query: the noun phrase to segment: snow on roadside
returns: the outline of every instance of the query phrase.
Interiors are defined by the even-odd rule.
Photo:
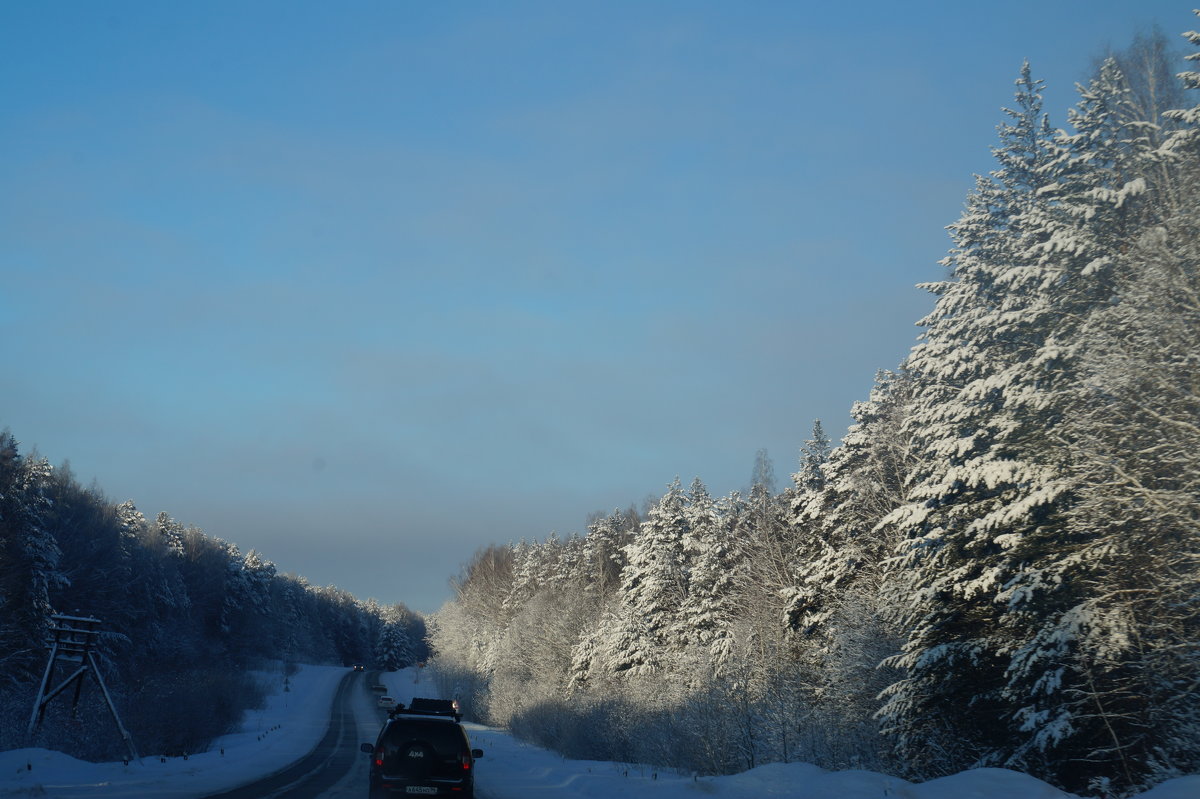
[[[379,672],[377,681],[388,689],[387,695],[391,697],[398,702],[406,705],[411,704],[413,697],[439,698],[438,689],[432,676],[427,670],[422,668],[413,667],[391,672]]]
[[[554,753],[519,741],[505,731],[467,723],[473,747],[483,748],[485,756],[476,762],[479,799],[701,799],[755,799],[775,797],[809,799],[1072,799],[1070,795],[1028,775],[1001,769],[978,769],[918,784],[870,771],[829,772],[808,763],[768,764],[740,774],[720,777],[694,778],[643,766],[565,759]],[[210,752],[161,763],[157,757],[144,757],[141,763],[87,763],[45,749],[26,749],[0,753],[0,797],[114,798],[119,797],[182,799],[228,788],[278,770],[306,754],[325,732],[334,690],[347,669],[307,665],[290,678],[290,691],[283,692],[279,673],[271,675],[277,686],[263,710],[248,713],[240,732],[219,739]],[[431,675],[410,669],[380,675],[391,696],[407,705],[414,696],[438,696]],[[1200,796],[1200,775],[1174,779],[1142,794],[1135,799],[1195,799]]]
[[[606,799],[617,795],[625,799],[697,799],[704,796],[720,799],[758,799],[762,797],[787,797],[793,799],[878,799],[891,796],[900,799],[1068,799],[1072,796],[1028,775],[997,769],[980,769],[917,785],[898,778],[867,771],[829,772],[808,763],[768,764],[736,775],[697,778],[641,766],[566,760],[552,753],[518,742],[506,733],[477,725],[467,725],[473,745],[484,749],[485,757],[477,762],[476,780],[480,794],[490,799],[546,799],[569,796],[573,799]]]
[[[993,799],[1070,799],[1074,796],[1026,774],[994,768],[972,770],[918,784],[870,771],[828,771],[807,763],[769,764],[736,775],[694,778],[648,767],[598,762],[567,760],[553,753],[520,742],[505,732],[473,724],[466,724],[473,746],[484,749],[485,757],[477,761],[476,777],[479,794],[487,799],[608,799],[617,795],[624,799],[698,799],[705,796],[720,799],[755,799],[777,797],[792,799]],[[1135,799],[1195,799],[1200,796],[1200,775],[1174,779],[1140,795]]]
[[[647,766],[568,760],[550,751],[521,742],[503,730],[465,722],[472,746],[483,749],[485,754],[476,764],[477,791],[482,799],[606,799],[697,799],[702,796],[723,799],[758,799],[762,797],[787,797],[793,799],[879,799],[886,796],[901,799],[1071,799],[1075,797],[1029,775],[1005,769],[976,769],[914,785],[900,778],[867,771],[827,771],[809,763],[769,764],[736,775],[694,778]],[[408,670],[382,674],[380,681],[388,687],[391,696],[407,704],[413,696],[437,696],[432,675]],[[1169,781],[1133,799],[1195,799],[1200,796],[1200,775]]]
[[[333,693],[346,668],[330,666],[301,666],[299,671],[287,678],[287,691],[280,671],[257,675],[270,682],[271,692],[263,709],[248,711],[239,731],[215,740],[209,752],[161,761],[158,755],[143,753],[141,760],[130,763],[88,763],[51,750],[36,748],[0,752],[0,797],[40,796],[51,797],[159,797],[181,799],[229,788],[281,769],[306,754],[319,741],[327,728]],[[110,723],[106,718],[96,723]]]

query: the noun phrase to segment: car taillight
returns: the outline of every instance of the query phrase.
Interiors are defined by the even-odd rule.
[[[380,757],[375,759],[375,766],[380,767],[383,765],[383,761],[382,757]]]
[[[469,754],[462,754],[462,764],[464,771],[471,769],[471,760]]]

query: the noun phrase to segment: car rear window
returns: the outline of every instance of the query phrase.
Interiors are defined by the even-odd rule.
[[[467,748],[465,736],[461,728],[457,724],[446,721],[403,719],[394,722],[388,726],[382,743],[385,750],[385,756],[394,754],[395,750],[407,742],[415,740],[423,741],[433,748],[438,757],[448,759],[457,757]]]

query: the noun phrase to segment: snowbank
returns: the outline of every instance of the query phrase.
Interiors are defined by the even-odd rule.
[[[1001,769],[978,769],[918,784],[870,771],[830,772],[807,763],[768,764],[737,775],[709,778],[683,776],[645,766],[567,760],[549,751],[520,742],[503,730],[466,724],[473,745],[486,751],[476,766],[478,793],[488,799],[639,799],[757,799],[775,797],[801,799],[1072,799],[1070,795],[1028,775]],[[306,754],[318,742],[326,727],[334,691],[346,668],[307,666],[290,678],[290,690],[284,693],[280,674],[272,674],[276,690],[263,710],[249,713],[240,732],[220,738],[208,753],[162,761],[149,755],[139,763],[87,763],[45,749],[25,749],[0,753],[0,797],[126,797],[180,799],[226,789],[278,770]],[[414,696],[436,696],[430,677],[410,669],[380,676],[392,696],[406,703]],[[1140,795],[1137,799],[1195,799],[1200,796],[1200,775],[1174,779]],[[365,773],[351,775],[328,793],[329,797],[360,796],[365,784]],[[364,740],[378,730],[376,718],[365,717],[359,721]],[[359,699],[373,709],[369,696]]]
[[[473,745],[483,748],[486,756],[477,762],[477,786],[491,799],[611,799],[698,799],[705,796],[720,799],[756,799],[776,797],[795,799],[1071,799],[1075,797],[1028,775],[1004,769],[977,769],[918,784],[868,771],[829,771],[805,763],[769,764],[735,775],[707,778],[685,777],[643,766],[565,760],[552,753],[518,742],[505,732],[467,724]],[[1138,799],[1197,799],[1200,795],[1200,775],[1173,780],[1141,795]]]
[[[482,748],[486,755],[476,763],[477,789],[487,799],[650,799],[697,799],[702,796],[720,799],[756,799],[774,797],[802,799],[1079,799],[1027,774],[1003,769],[976,769],[918,784],[874,772],[854,770],[830,772],[808,763],[768,764],[736,775],[694,778],[647,766],[568,760],[554,753],[517,740],[504,730],[466,723],[472,746]],[[407,670],[381,675],[392,696],[407,703],[414,696],[433,696],[433,678]],[[1200,795],[1200,776],[1190,776],[1165,783],[1135,799],[1197,799]]]
[[[334,690],[347,669],[329,666],[304,666],[288,678],[285,692],[283,674],[276,672],[259,675],[271,683],[272,692],[262,710],[250,711],[243,720],[241,730],[216,740],[208,752],[164,761],[150,752],[127,766],[121,763],[89,763],[46,749],[20,749],[0,753],[0,796],[99,797],[189,797],[235,786],[259,776],[275,772],[309,752],[326,730]]]

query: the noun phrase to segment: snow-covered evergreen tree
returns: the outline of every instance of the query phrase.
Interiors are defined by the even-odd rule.
[[[912,456],[906,433],[902,429],[909,399],[909,383],[905,375],[880,371],[868,401],[855,403],[851,412],[853,422],[840,446],[830,452],[822,466],[822,489],[802,495],[796,506],[797,523],[809,529],[810,550],[788,608],[790,627],[808,635],[828,635],[822,629],[851,585],[859,579],[871,579],[873,591],[878,589],[884,561],[895,544],[881,521],[904,501],[907,473]]]
[[[591,575],[587,572],[588,562],[585,550],[584,537],[572,532],[566,539],[562,541],[558,563],[552,582],[556,587],[564,589],[585,588],[589,584]]]
[[[1101,762],[1105,721],[1073,699],[1094,689],[1095,675],[1083,666],[1093,642],[1069,633],[1072,623],[1063,624],[1063,610],[1088,602],[1093,590],[1072,554],[1094,538],[1094,528],[1079,526],[1069,511],[1078,501],[1082,487],[1077,450],[1071,446],[1071,419],[1079,414],[1080,359],[1088,357],[1090,345],[1080,331],[1091,317],[1119,300],[1114,287],[1127,263],[1125,256],[1139,232],[1160,216],[1154,177],[1158,160],[1150,148],[1149,121],[1135,120],[1127,83],[1113,59],[1108,59],[1088,87],[1080,87],[1080,102],[1070,115],[1074,132],[1055,137],[1059,155],[1051,168],[1057,181],[1040,192],[1047,204],[1036,209],[1048,235],[1033,249],[1033,268],[1042,274],[1038,288],[1047,300],[1034,308],[1038,328],[1047,331],[1029,368],[1036,380],[1011,380],[1004,407],[1016,419],[1036,420],[1024,437],[1010,436],[1015,450],[1028,459],[1054,466],[1059,471],[1057,499],[1033,526],[1008,539],[998,572],[1001,588],[994,600],[1005,609],[1001,635],[1007,640],[1009,663],[1002,699],[1012,707],[1016,726],[1005,752],[1007,765],[1036,770],[1060,783],[1080,789],[1095,766],[1077,767],[1078,760]]]
[[[953,233],[949,279],[927,287],[938,297],[921,340],[898,374],[882,373],[870,399],[853,408],[854,424],[835,451],[817,424],[790,487],[777,496],[759,467],[748,495],[714,503],[698,482],[686,494],[676,481],[629,536],[618,519],[594,521],[579,547],[586,577],[577,579],[570,543],[536,553],[545,578],[511,602],[496,651],[493,688],[517,717],[530,701],[522,686],[572,687],[579,711],[557,705],[549,729],[557,737],[567,711],[621,740],[622,720],[683,719],[706,739],[695,748],[733,752],[741,765],[795,757],[799,741],[828,765],[882,757],[872,712],[895,737],[899,754],[921,777],[986,764],[1024,769],[1076,791],[1129,790],[1200,766],[1200,706],[1194,684],[1200,665],[1200,534],[1197,530],[1200,292],[1197,282],[1199,124],[1196,108],[1159,115],[1158,87],[1129,81],[1117,58],[1101,63],[1070,115],[1070,131],[1052,131],[1028,63],[1021,68],[1015,104],[1000,129],[996,171],[978,179]],[[649,754],[663,763],[693,744],[683,732]],[[726,648],[705,662],[696,654],[715,641]],[[1150,64],[1148,81],[1159,81],[1162,65]],[[1178,129],[1159,127],[1155,116],[1171,118]],[[573,640],[568,651],[547,636]]]
[[[376,664],[382,669],[392,671],[412,665],[413,661],[413,646],[402,624],[397,620],[385,620],[381,627],[374,651]]]
[[[18,679],[29,677],[41,657],[43,644],[47,638],[52,611],[51,592],[68,582],[59,565],[60,549],[48,527],[47,518],[51,508],[50,489],[53,471],[45,458],[19,455],[16,439],[6,430],[0,433],[0,652],[1,674]]]
[[[1073,148],[1077,156],[1068,186],[1090,172],[1092,189],[1063,195],[1062,206],[1079,221],[1072,257],[1103,263],[1111,288],[1088,312],[1075,314],[1070,358],[1080,374],[1071,391],[1074,401],[1052,440],[1072,455],[1076,501],[1066,515],[1067,531],[1033,556],[1027,544],[1014,549],[1025,565],[1008,580],[1000,598],[1009,605],[1008,628],[1027,632],[1013,653],[1007,694],[1022,728],[1017,751],[1038,773],[1075,788],[1100,773],[1126,791],[1197,766],[1200,761],[1200,706],[1190,685],[1198,669],[1195,644],[1199,626],[1195,598],[1200,592],[1200,530],[1196,522],[1198,487],[1196,420],[1200,401],[1195,375],[1200,349],[1200,213],[1200,152],[1178,141],[1189,137],[1188,120],[1160,152],[1150,146],[1161,139],[1150,120],[1138,119],[1115,63],[1109,61],[1083,95],[1071,144],[1090,136],[1090,145]]]
[[[832,450],[831,443],[819,419],[814,421],[810,438],[802,445],[799,471],[793,475],[793,480],[800,494],[796,502],[801,502],[809,495],[818,493],[824,488],[825,478],[822,468],[829,457]]]
[[[1007,552],[1030,532],[1041,532],[1065,492],[1063,465],[1036,444],[1056,419],[1029,394],[1042,390],[1046,376],[1033,362],[1053,330],[1045,327],[1053,295],[1033,250],[1048,238],[1041,190],[1052,183],[1054,146],[1042,109],[1041,86],[1025,63],[1017,83],[1017,109],[1006,111],[1013,122],[1000,126],[1001,144],[994,150],[999,166],[990,180],[979,179],[962,218],[952,229],[955,246],[946,262],[952,269],[952,280],[929,287],[939,297],[935,309],[922,323],[928,330],[905,364],[914,378],[914,400],[907,427],[915,453],[908,501],[887,518],[902,540],[898,564],[905,574],[893,584],[899,623],[911,630],[903,653],[889,661],[906,675],[888,688],[883,717],[905,758],[932,745],[946,748],[956,767],[977,763],[1004,763],[1011,754],[1006,701],[1003,697],[1011,642],[999,635],[1004,608],[995,602],[1011,562]]]
[[[114,509],[117,519],[123,545],[128,548],[134,547],[144,539],[148,526],[147,520],[131,499],[117,505]]]
[[[587,534],[584,539],[583,554],[590,576],[590,586],[605,600],[619,585],[620,574],[625,564],[624,548],[629,540],[631,527],[636,526],[621,510],[616,510],[612,513],[598,519],[589,525]]]
[[[167,512],[161,512],[156,516],[155,529],[157,535],[167,550],[174,555],[182,557],[184,550],[184,538],[185,526],[173,519]]]
[[[1133,788],[1200,768],[1200,700],[1192,686],[1200,667],[1200,605],[1200,523],[1196,514],[1200,486],[1200,385],[1196,379],[1200,365],[1200,217],[1149,230],[1127,253],[1132,270],[1119,282],[1120,301],[1092,316],[1083,332],[1088,349],[1081,357],[1087,380],[1079,388],[1079,403],[1061,438],[1074,454],[1081,488],[1069,516],[1072,532],[1051,557],[1043,557],[1007,586],[1006,596],[1019,615],[1030,601],[1049,595],[1054,601],[1037,634],[1013,654],[1012,683],[1031,673],[1047,675],[1013,696],[1019,719],[1050,762],[1036,767],[1065,783],[1082,783],[1089,774],[1110,773],[1118,786]],[[1078,777],[1064,762],[1083,760]]]
[[[697,478],[690,489],[688,499],[688,529],[684,543],[685,556],[688,566],[688,599],[680,610],[679,637],[682,643],[689,644],[700,659],[717,671],[723,670],[732,656],[734,647],[732,626],[736,607],[736,570],[741,557],[734,531],[734,521],[740,499],[737,495],[718,503],[711,498],[702,482]]]
[[[1173,134],[1166,147],[1171,150],[1192,148],[1200,145],[1200,103],[1189,108],[1176,108],[1165,112],[1164,116],[1182,125],[1183,129]],[[1200,90],[1200,69],[1184,71],[1178,76],[1186,90]],[[1200,30],[1185,32],[1183,36],[1193,45],[1200,49]],[[1187,54],[1186,59],[1200,66],[1200,51]],[[1200,18],[1200,8],[1194,11]]]
[[[568,567],[563,562],[565,551],[565,545],[563,539],[555,532],[551,532],[535,550],[535,561],[534,593],[538,593],[543,587],[560,587],[566,582],[568,574]]]
[[[889,517],[906,539],[900,550],[898,603],[913,628],[903,654],[890,661],[906,675],[889,688],[884,717],[909,752],[943,729],[943,745],[959,746],[957,766],[992,763],[1031,770],[1074,789],[1083,788],[1096,763],[1119,761],[1123,745],[1111,741],[1112,721],[1087,703],[1100,702],[1092,656],[1104,648],[1074,613],[1095,598],[1095,588],[1077,554],[1095,543],[1095,529],[1077,523],[1083,471],[1071,421],[1087,411],[1080,391],[1081,367],[1092,346],[1083,333],[1093,317],[1120,300],[1115,289],[1139,232],[1162,218],[1162,156],[1152,151],[1147,125],[1132,114],[1128,86],[1111,59],[1086,88],[1071,116],[1073,132],[1031,139],[1026,132],[1046,129],[1024,115],[1002,130],[1001,167],[973,196],[964,219],[954,230],[957,247],[949,260],[957,281],[937,287],[941,299],[926,323],[930,329],[907,363],[917,382],[911,431],[918,448],[916,479],[907,504]],[[1019,83],[1024,110],[1040,109],[1026,68]],[[945,709],[959,702],[967,709],[949,720]]]
[[[514,544],[510,543],[512,566],[512,580],[509,592],[504,600],[505,609],[511,615],[535,594],[544,576],[540,568],[541,550],[536,542],[523,538]]]
[[[611,671],[640,675],[654,674],[664,668],[671,654],[680,650],[678,614],[688,595],[685,544],[689,526],[687,498],[677,478],[668,488],[667,493],[649,511],[640,529],[624,550],[626,566],[621,575],[618,612],[608,617],[601,647]]]

